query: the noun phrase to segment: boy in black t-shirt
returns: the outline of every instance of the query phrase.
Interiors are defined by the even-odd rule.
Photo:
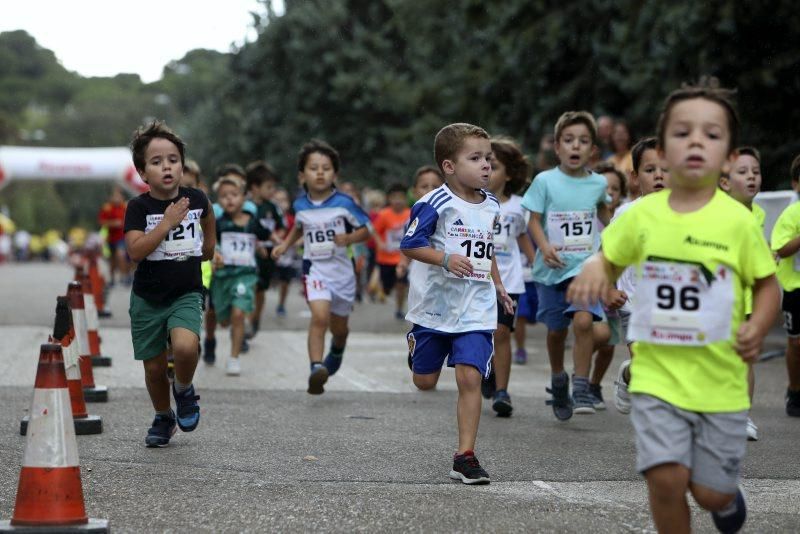
[[[185,143],[161,122],[154,122],[145,129],[138,129],[131,144],[134,164],[141,177],[149,186],[151,190],[129,201],[124,224],[127,253],[133,261],[138,262],[130,299],[131,328],[135,360],[143,360],[146,385],[156,412],[155,418],[145,440],[147,447],[165,447],[178,426],[185,432],[194,431],[199,421],[199,407],[192,381],[199,355],[199,337],[202,315],[203,289],[200,262],[212,258],[216,242],[215,220],[208,198],[201,190],[180,187],[185,155]],[[170,406],[169,390],[170,384],[167,375],[167,348],[170,343],[175,365],[175,377],[172,389],[176,404],[177,417]]]

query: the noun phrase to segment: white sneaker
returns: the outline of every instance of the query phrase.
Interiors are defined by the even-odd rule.
[[[747,441],[758,441],[758,427],[754,423],[750,417],[748,417],[746,430],[747,432]]]
[[[628,384],[625,382],[624,377],[625,372],[630,366],[632,360],[628,359],[623,362],[620,366],[616,380],[614,383],[614,400],[616,408],[620,413],[629,414],[631,410],[631,404],[630,395],[628,392]]]
[[[240,362],[238,358],[228,358],[226,365],[226,375],[231,376],[239,376],[241,373],[241,366]]]

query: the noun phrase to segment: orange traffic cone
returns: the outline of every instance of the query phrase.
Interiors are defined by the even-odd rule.
[[[84,302],[81,283],[76,280],[68,284],[67,296],[71,312],[74,331],[76,338],[79,355],[79,364],[85,401],[90,402],[108,402],[108,387],[95,385],[89,349]]]
[[[98,434],[102,432],[102,418],[95,415],[89,415],[85,403],[78,360],[79,356],[72,323],[67,297],[58,296],[57,301],[56,315],[53,335],[50,339],[50,343],[60,343],[62,347],[62,353],[66,370],[67,382],[71,404],[71,411],[74,422],[76,435]],[[30,416],[25,416],[21,421],[20,434],[25,436]]]
[[[99,329],[98,311],[95,302],[95,297],[92,291],[93,283],[90,276],[86,275],[81,269],[76,269],[76,280],[81,282],[86,316],[87,332],[90,353],[92,366],[110,367],[112,362],[111,357],[101,355]]]
[[[55,344],[42,344],[41,348],[31,409],[30,431],[27,438],[14,511],[10,522],[0,522],[0,531],[33,531],[32,527],[39,527],[34,531],[71,532],[108,532],[108,520],[88,520],[84,504],[76,440],[72,420],[67,382],[61,345]]]
[[[98,267],[98,262],[97,258],[98,254],[96,251],[88,251],[87,255],[88,273],[91,279],[93,287],[93,292],[97,307],[98,316],[102,318],[110,318],[112,314],[105,306],[105,299],[106,293],[105,280],[102,276]]]

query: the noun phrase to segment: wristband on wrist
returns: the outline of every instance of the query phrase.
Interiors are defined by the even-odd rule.
[[[449,262],[450,254],[445,252],[444,255],[442,262],[442,266],[448,273],[449,271],[448,264]]]

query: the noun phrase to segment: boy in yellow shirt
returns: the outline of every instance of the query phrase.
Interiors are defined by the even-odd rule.
[[[763,339],[776,318],[780,297],[772,258],[758,223],[747,209],[717,188],[722,168],[731,163],[738,132],[738,120],[727,92],[711,81],[696,87],[686,86],[667,97],[658,125],[658,145],[671,173],[671,189],[646,196],[608,227],[602,235],[602,250],[589,260],[568,291],[568,300],[580,303],[597,302],[627,265],[637,266],[636,294],[628,334],[635,341],[630,388],[637,452],[637,468],[647,479],[652,516],[657,530],[665,532],[689,532],[691,522],[686,493],[688,489],[700,506],[712,512],[713,521],[721,532],[738,532],[746,518],[746,504],[738,486],[740,466],[746,447],[746,419],[750,404],[747,381],[748,363],[757,360]],[[744,295],[752,286],[754,303],[751,317],[745,321]]]

